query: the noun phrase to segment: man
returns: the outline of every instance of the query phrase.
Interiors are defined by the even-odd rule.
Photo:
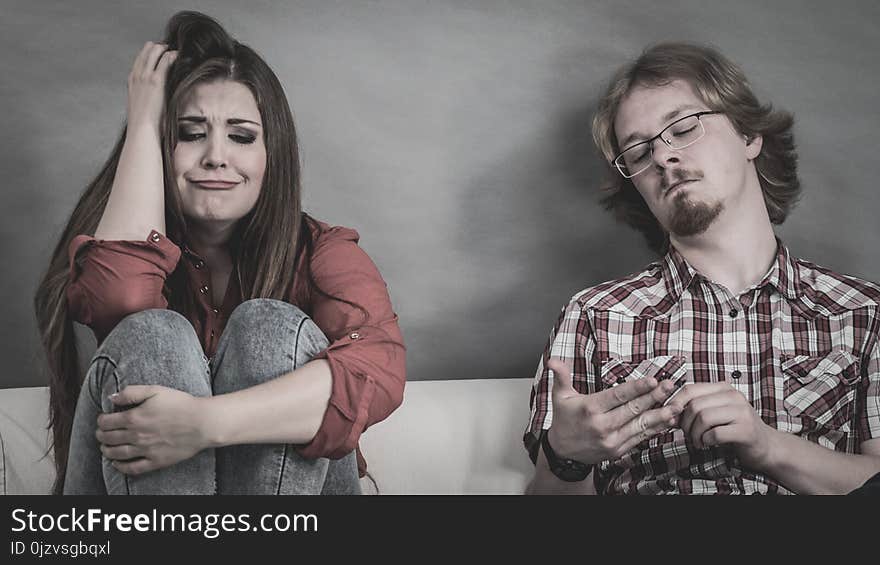
[[[740,69],[711,48],[672,42],[655,46],[617,74],[599,105],[593,125],[593,137],[615,175],[604,202],[620,218],[641,231],[664,258],[638,274],[592,287],[574,296],[559,317],[537,371],[531,399],[531,419],[523,440],[537,466],[528,493],[847,493],[880,471],[880,287],[794,258],[774,234],[771,223],[782,223],[799,193],[791,115],[759,104]]]

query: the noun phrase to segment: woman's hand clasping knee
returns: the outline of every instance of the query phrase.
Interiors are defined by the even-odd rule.
[[[123,474],[136,475],[170,466],[191,457],[208,446],[203,415],[204,402],[210,399],[195,397],[188,393],[161,386],[132,385],[109,397],[114,405],[123,411],[98,415],[96,436],[103,454]]]

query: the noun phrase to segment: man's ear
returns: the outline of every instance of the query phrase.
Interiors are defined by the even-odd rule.
[[[763,142],[763,138],[760,134],[750,137],[746,136],[746,155],[748,160],[754,160],[760,153],[762,148]]]

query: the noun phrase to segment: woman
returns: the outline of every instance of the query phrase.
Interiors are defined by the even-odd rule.
[[[358,476],[365,474],[365,463],[356,448],[359,436],[368,426],[387,417],[401,403],[406,371],[404,345],[383,279],[357,243],[356,231],[318,222],[301,211],[299,162],[294,124],[282,87],[270,68],[252,49],[233,40],[216,21],[195,12],[179,12],[169,21],[164,43],[146,43],[129,74],[128,125],[104,167],[79,200],[34,299],[38,321],[50,366],[51,416],[57,477],[54,492],[142,494],[199,493],[359,493]],[[79,374],[73,320],[90,326],[100,344],[83,381]]]

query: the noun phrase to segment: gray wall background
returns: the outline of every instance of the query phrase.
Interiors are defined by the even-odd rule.
[[[880,279],[877,176],[879,119],[877,109],[880,4],[872,1],[542,1],[263,1],[129,2],[2,0],[0,27],[0,103],[3,109],[0,208],[2,266],[1,387],[44,385],[39,344],[32,312],[32,296],[55,240],[82,190],[108,155],[125,117],[127,73],[144,41],[158,39],[169,16],[181,8],[209,13],[265,57],[285,86],[302,139],[307,209],[328,222],[356,227],[388,283],[408,346],[410,380],[530,377],[560,308],[579,289],[638,270],[652,258],[637,235],[615,222],[596,204],[599,165],[588,127],[597,97],[614,69],[655,41],[677,38],[712,43],[742,65],[760,97],[796,113],[804,197],[794,215],[779,232],[797,255],[873,281]]]

